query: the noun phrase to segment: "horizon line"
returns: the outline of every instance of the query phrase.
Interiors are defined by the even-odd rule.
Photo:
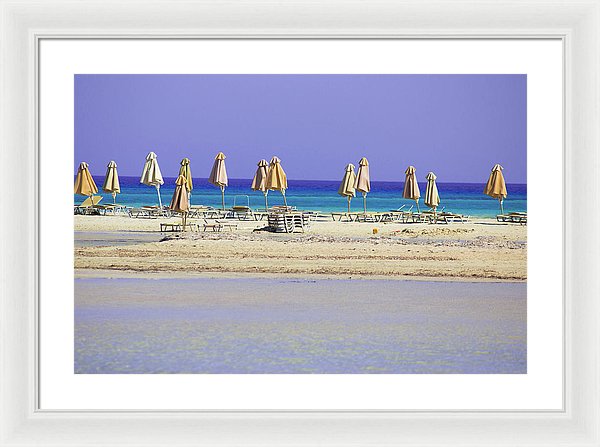
[[[324,182],[341,182],[341,179],[326,180],[320,179],[288,179],[288,181]],[[437,184],[453,183],[470,184],[486,184],[488,180],[479,182],[467,181],[436,181]],[[404,183],[406,180],[371,180],[371,183]],[[125,175],[119,174],[119,178],[139,178],[139,175]],[[229,180],[245,180],[252,182],[253,178],[233,178],[232,176]],[[527,185],[527,183],[519,182],[506,182],[506,184],[515,185]],[[208,177],[196,177],[192,176],[192,180],[208,180]],[[163,176],[163,179],[177,179],[177,176]],[[93,177],[104,177],[104,175],[96,175],[92,174]],[[422,181],[418,180],[419,183],[427,183],[427,179]]]

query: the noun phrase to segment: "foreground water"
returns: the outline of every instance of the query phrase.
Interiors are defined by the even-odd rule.
[[[194,278],[190,279],[75,279],[75,373],[335,373],[344,374],[367,373],[526,373],[526,283],[478,283],[363,280],[225,279]]]
[[[441,199],[440,208],[444,207],[449,211],[482,217],[492,217],[499,213],[499,205],[497,201],[483,194],[484,184],[462,183],[437,183]],[[308,181],[289,180],[287,194],[287,203],[300,209],[322,211],[344,211],[348,208],[346,199],[337,194],[340,181]],[[404,205],[409,206],[414,205],[414,201],[402,199],[403,182],[379,182],[373,181],[367,198],[369,211],[388,211]],[[117,203],[133,207],[158,204],[158,198],[155,188],[139,184],[139,177],[120,177],[121,192],[118,196]],[[230,179],[226,192],[226,206],[239,205],[249,205],[253,208],[264,208],[265,204],[263,193],[250,190],[252,179]],[[192,204],[221,207],[221,194],[220,189],[208,183],[207,179],[194,179],[194,188],[192,192]],[[522,184],[508,184],[507,189],[509,194],[505,202],[504,208],[506,212],[527,210],[527,187]],[[160,189],[163,204],[169,204],[174,191],[175,178],[165,178],[165,183]],[[268,195],[269,205],[283,205],[283,199],[279,192],[271,191]],[[363,210],[363,199],[358,193],[352,202],[352,211],[359,211]],[[103,182],[103,177],[93,177],[100,188]],[[113,201],[110,194],[104,194],[104,203]],[[424,198],[426,183],[420,183],[421,194]],[[84,199],[80,196],[75,196],[75,204],[80,203]],[[419,206],[424,207],[422,198]]]

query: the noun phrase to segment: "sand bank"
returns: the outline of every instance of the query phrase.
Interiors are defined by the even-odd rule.
[[[280,234],[256,231],[264,226],[265,222],[246,221],[238,222],[238,231],[217,233],[210,232],[167,234],[162,238],[158,232],[160,219],[134,219],[117,216],[75,216],[75,230],[79,240],[85,240],[88,234],[94,234],[94,243],[75,245],[75,266],[78,277],[93,276],[125,277],[129,276],[168,275],[234,276],[243,275],[267,277],[281,275],[308,277],[415,279],[436,279],[470,281],[492,280],[497,281],[526,281],[526,227],[512,224],[500,224],[490,219],[481,219],[469,223],[444,225],[390,223],[384,224],[319,221],[306,233]],[[125,244],[112,243],[120,236],[129,242]],[[374,227],[379,231],[373,235]],[[136,238],[136,234],[145,236]]]

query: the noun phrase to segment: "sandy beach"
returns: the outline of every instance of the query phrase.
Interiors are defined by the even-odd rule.
[[[239,227],[236,231],[168,233],[159,234],[160,222],[175,222],[177,219],[137,219],[120,216],[79,216],[75,216],[75,261],[76,277],[138,277],[209,276],[220,277],[252,276],[266,277],[277,276],[331,278],[347,279],[352,278],[521,282],[527,279],[527,226],[499,223],[492,219],[476,219],[471,222],[433,225],[424,223],[369,223],[341,222],[323,219],[313,223],[306,233],[277,234],[259,230],[266,225],[266,221],[235,221]]]

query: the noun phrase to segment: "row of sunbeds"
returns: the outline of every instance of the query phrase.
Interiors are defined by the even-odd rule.
[[[385,212],[359,213],[331,213],[332,219],[340,221],[344,219],[349,221],[364,222],[385,222],[416,223],[442,223],[459,222],[463,223],[468,221],[471,216],[447,212],[443,208],[439,211],[431,210],[413,212],[413,205],[406,209],[404,205],[397,209]]]
[[[231,219],[260,221],[269,218],[269,226],[273,222],[279,222],[273,225],[278,230],[289,232],[289,228],[301,227],[304,231],[311,219],[325,216],[317,212],[308,211],[298,212],[295,207],[283,206],[275,206],[268,209],[262,209],[254,210],[247,206],[237,206],[224,210],[203,206],[193,206],[186,216],[191,219]],[[397,209],[384,212],[365,212],[351,213],[343,212],[331,213],[331,219],[340,221],[344,220],[358,222],[384,223],[388,222],[411,223],[435,223],[468,222],[471,216],[448,212],[443,208],[438,211],[430,210],[413,212],[413,206],[408,207],[404,205]],[[163,218],[176,217],[181,215],[166,207],[146,206],[132,208],[116,204],[90,204],[86,205],[75,206],[75,214],[90,214],[103,215],[124,213],[133,218]],[[527,213],[519,212],[496,215],[498,222],[508,223],[527,224]],[[286,221],[295,222],[295,225],[285,224],[286,220],[281,218],[271,217],[280,214],[286,214],[304,217],[290,217]]]

